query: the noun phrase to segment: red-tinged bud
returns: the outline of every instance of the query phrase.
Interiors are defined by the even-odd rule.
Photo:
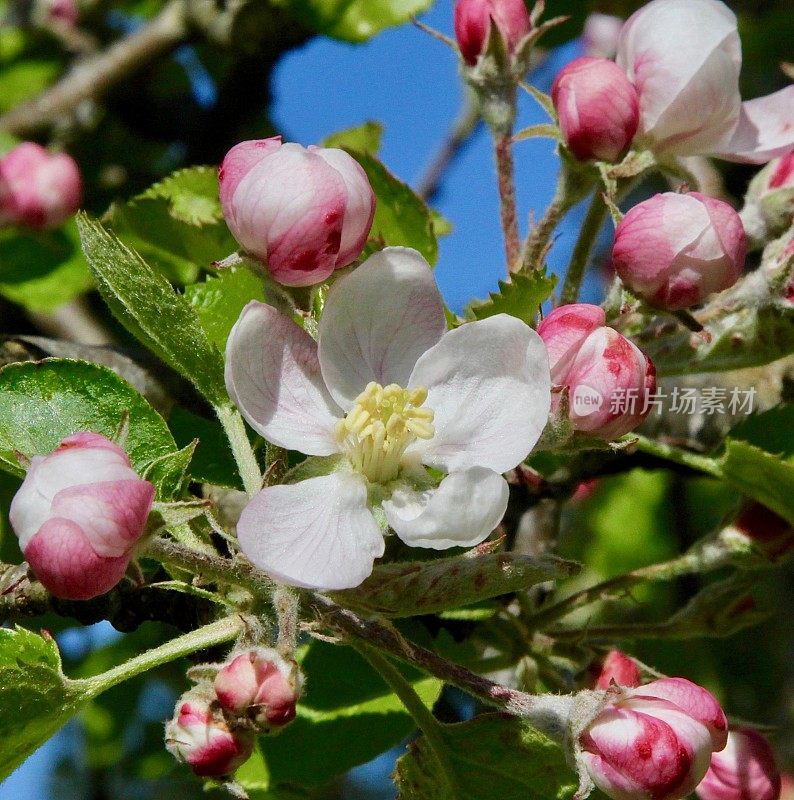
[[[72,28],[77,22],[79,15],[77,0],[37,0],[34,5],[32,16],[34,21],[45,26],[59,26],[63,28]]]
[[[735,521],[722,532],[723,537],[742,537],[749,539],[755,550],[761,552],[764,556],[772,561],[776,561],[784,557],[794,549],[794,527],[786,520],[759,503],[753,503],[744,510]]]
[[[197,688],[184,694],[178,703],[174,718],[167,723],[165,737],[166,747],[176,759],[187,764],[197,776],[219,778],[231,774],[251,756],[256,737],[251,731],[231,729],[220,710],[214,706],[203,689]]]
[[[249,719],[260,731],[280,727],[292,721],[296,714],[296,705],[302,691],[303,677],[296,663],[285,659],[271,648],[256,648],[232,657],[219,671],[214,682],[214,689],[221,707],[231,714]]]
[[[710,295],[728,288],[737,281],[743,270],[747,246],[745,233],[740,217],[727,203],[695,192],[686,194],[666,193],[657,195],[633,207],[617,226],[612,255],[615,270],[625,285],[633,292],[659,307],[671,310],[679,310],[701,303]]]
[[[33,457],[25,480],[11,503],[9,518],[28,563],[42,584],[55,596],[73,600],[86,600],[107,592],[121,580],[132,557],[134,546],[143,533],[155,494],[155,486],[139,477],[131,467],[127,454],[113,442],[96,433],[78,433],[66,438],[50,455]]]
[[[748,234],[759,246],[784,233],[794,222],[794,151],[788,154],[772,161],[754,177],[749,186],[741,216]]]
[[[552,98],[559,117],[560,128],[566,145],[576,158],[583,161],[592,159],[614,162],[625,152],[635,135],[639,121],[639,101],[636,89],[616,63],[604,58],[581,57],[571,62],[557,75],[552,88]]]
[[[342,150],[316,147],[305,148],[295,143],[282,144],[280,136],[268,139],[242,142],[228,152],[220,169],[220,197],[227,224],[245,253],[265,265],[271,276],[280,283],[291,286],[307,286],[323,282],[338,268],[347,266],[360,254],[366,242],[375,212],[375,197],[365,172],[353,158]]]
[[[458,0],[454,12],[454,25],[457,41],[464,61],[471,66],[475,65],[479,57],[487,47],[492,22],[496,24],[509,53],[514,53],[518,45],[529,33],[531,29],[530,17],[524,0]]]
[[[727,744],[723,751],[713,754],[708,772],[695,791],[702,800],[778,800],[781,793],[781,778],[776,766],[773,751],[766,739],[756,730],[746,727],[730,731]]]
[[[78,210],[82,195],[82,181],[77,163],[66,153],[52,154],[38,144],[25,141],[0,159],[0,225],[19,225],[37,229],[57,228]]]
[[[608,440],[618,437],[636,428],[648,414],[651,406],[649,400],[656,390],[655,370],[651,361],[629,340],[613,329],[605,326],[605,313],[600,307],[586,304],[573,304],[559,307],[550,313],[537,328],[548,350],[553,385],[568,392],[569,419],[573,430]],[[553,394],[553,410],[559,408],[561,392]]]
[[[727,720],[716,699],[707,691],[685,679],[665,678],[640,687],[616,691],[613,698],[598,714],[579,737],[582,761],[595,785],[614,800],[678,800],[692,792],[706,773],[713,753],[724,748],[728,737]]]
[[[590,13],[585,21],[582,37],[582,44],[585,55],[600,58],[613,58],[616,54],[620,33],[623,26],[624,20],[616,16],[600,13]]]
[[[600,689],[608,689],[614,683],[622,687],[638,687],[641,682],[641,675],[639,669],[633,660],[620,651],[614,649],[605,657],[596,681],[595,688]]]

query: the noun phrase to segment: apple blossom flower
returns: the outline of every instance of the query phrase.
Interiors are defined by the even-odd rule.
[[[548,360],[539,335],[516,318],[500,314],[447,332],[442,300],[428,263],[414,250],[390,246],[333,285],[319,324],[318,341],[269,305],[252,301],[243,311],[227,342],[226,384],[231,397],[250,425],[271,443],[312,456],[329,457],[325,471],[294,484],[266,487],[245,507],[236,530],[241,548],[251,561],[277,580],[307,588],[342,589],[357,586],[371,573],[374,560],[383,554],[386,523],[407,545],[437,549],[478,544],[493,531],[505,512],[509,488],[501,474],[522,462],[537,441],[549,415],[550,391]],[[440,483],[425,467],[447,473]]]
[[[178,702],[175,717],[166,724],[165,741],[167,748],[176,759],[187,764],[196,775],[203,777],[222,777],[231,774],[251,756],[255,742],[255,734],[251,731],[236,729],[232,730],[219,709],[215,707],[210,694],[199,686],[183,694]]]
[[[612,439],[631,431],[643,421],[650,409],[649,398],[656,390],[655,369],[650,359],[629,340],[613,329],[605,326],[605,313],[599,306],[586,304],[570,304],[555,308],[539,325],[538,332],[548,350],[552,383],[556,388],[568,390],[569,420],[574,430],[604,439]],[[558,391],[553,396],[552,405],[555,410],[559,408],[562,394]]]
[[[67,153],[50,153],[40,145],[24,141],[0,159],[0,225],[21,225],[36,229],[57,228],[78,210],[82,195],[82,181],[78,166]]]
[[[77,433],[67,437],[50,455],[33,457],[24,481],[11,503],[9,519],[27,561],[41,583],[55,596],[75,600],[86,600],[107,592],[121,580],[132,557],[135,544],[142,535],[154,499],[155,489],[150,482],[140,479],[131,467],[127,453],[103,436],[93,433]]]
[[[683,309],[702,302],[710,295],[732,286],[742,274],[747,247],[745,232],[739,215],[725,202],[694,192],[686,194],[668,193],[658,194],[631,208],[616,228],[612,255],[613,265],[619,277],[631,291],[659,307],[671,310]]]
[[[770,162],[751,181],[740,216],[749,238],[758,246],[762,246],[775,237],[782,235],[794,222],[794,150],[786,155]]]
[[[552,99],[559,118],[560,127],[566,146],[578,160],[596,159],[613,163],[626,150],[635,135],[639,120],[638,98],[636,89],[615,62],[602,58],[581,57],[567,64],[557,76],[552,87]]]
[[[584,24],[582,36],[582,44],[584,55],[599,58],[615,58],[620,32],[625,21],[621,18],[613,15],[601,13],[592,13],[587,16]]]
[[[579,737],[580,758],[594,784],[613,800],[678,800],[693,791],[708,769],[712,753],[724,749],[728,735],[727,719],[715,698],[704,689],[683,678],[664,678],[636,688],[612,689],[613,697]]]
[[[634,661],[619,650],[611,650],[604,659],[595,685],[599,689],[608,689],[614,683],[623,687],[638,687],[642,681],[639,669]]]
[[[302,691],[303,677],[296,663],[285,659],[275,649],[259,647],[232,656],[216,675],[214,682],[214,689],[221,707],[231,714],[248,718],[261,730],[280,727],[295,719],[296,705]]]
[[[725,749],[713,754],[708,772],[697,788],[696,793],[701,800],[778,800],[781,790],[781,777],[776,766],[773,751],[766,739],[757,731],[748,727],[741,727],[730,731]]]
[[[267,139],[242,142],[231,149],[224,158],[219,174],[221,203],[228,226],[245,253],[265,265],[273,279],[288,286],[307,286],[323,282],[338,268],[347,266],[360,254],[366,242],[375,212],[375,197],[363,168],[343,150],[312,146],[308,148],[292,143],[282,144],[280,136]]]
[[[638,89],[640,103],[640,126],[638,140],[662,156],[715,155],[726,159],[754,163],[763,163],[790,150],[794,144],[794,85],[769,95],[742,103],[738,86],[742,57],[736,17],[725,4],[716,0],[653,0],[634,13],[623,26],[618,42],[617,61]]]
[[[530,33],[531,27],[530,17],[524,0],[457,0],[454,11],[454,27],[457,40],[464,61],[472,67],[487,47],[492,22],[496,25],[505,43],[509,53],[514,53],[521,41]]]

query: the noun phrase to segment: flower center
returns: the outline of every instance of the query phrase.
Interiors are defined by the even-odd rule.
[[[399,475],[401,458],[407,447],[417,439],[431,439],[435,432],[432,425],[434,414],[432,410],[421,407],[427,398],[426,388],[405,389],[395,383],[384,387],[376,382],[370,382],[365,389],[356,399],[354,406],[336,426],[336,435],[354,468],[374,483],[386,483],[395,479]]]

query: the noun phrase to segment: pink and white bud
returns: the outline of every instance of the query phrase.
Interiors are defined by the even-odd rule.
[[[296,705],[302,691],[303,677],[296,663],[283,658],[275,650],[268,648],[256,648],[235,656],[221,668],[214,680],[214,689],[221,707],[231,714],[250,719],[260,730],[280,727],[292,721],[296,714]]]
[[[722,751],[713,754],[708,772],[695,791],[702,800],[778,800],[781,792],[781,778],[776,765],[773,751],[766,739],[756,730],[746,727],[733,730],[729,733],[727,745]]]
[[[710,295],[728,288],[738,280],[744,267],[747,245],[745,232],[739,215],[727,203],[695,192],[686,194],[668,193],[658,194],[634,206],[617,225],[612,254],[613,266],[626,287],[656,306],[670,310],[679,310],[701,303]]]
[[[741,216],[748,234],[761,246],[770,240],[784,233],[794,222],[794,151],[786,155],[772,161],[754,177],[749,186]]]
[[[742,57],[736,17],[724,3],[717,0],[653,0],[634,13],[622,28],[618,43],[617,62],[636,86],[640,97],[640,138],[643,143],[662,156],[712,155],[752,163],[763,163],[790,150],[794,143],[794,85],[775,93],[743,103],[739,91],[739,79]]]
[[[559,118],[560,127],[566,146],[578,160],[594,159],[611,162],[617,161],[631,143],[639,124],[639,101],[636,89],[623,72],[614,62],[604,58],[581,57],[566,65],[557,76],[552,87],[552,99]]]
[[[294,143],[282,144],[280,136],[268,139],[242,142],[228,152],[220,168],[220,197],[225,217],[231,231],[245,253],[266,265],[271,276],[280,283],[291,286],[307,286],[323,282],[338,268],[347,266],[360,254],[367,240],[375,212],[375,198],[364,169],[343,150],[312,146],[306,148]]]
[[[594,687],[600,689],[608,689],[613,683],[623,687],[638,687],[641,682],[641,674],[635,661],[618,650],[612,650],[604,659]]]
[[[230,729],[220,709],[214,708],[204,691],[198,688],[185,693],[179,700],[174,718],[166,724],[165,742],[167,748],[176,759],[187,764],[196,775],[203,777],[222,777],[231,774],[251,756],[255,742],[255,736],[252,731]]]
[[[707,772],[713,752],[724,749],[728,735],[727,720],[716,699],[704,689],[682,678],[665,678],[643,686],[615,691],[614,699],[605,706],[579,738],[583,763],[596,786],[614,800],[678,800],[692,792]]]
[[[79,10],[77,0],[37,0],[33,9],[32,16],[35,22],[44,26],[54,26],[64,28],[72,28],[77,22],[79,15]]]
[[[623,18],[603,13],[590,13],[585,21],[582,36],[582,45],[585,55],[597,58],[614,58],[617,51],[619,36],[624,23]]]
[[[105,437],[94,433],[78,433],[67,437],[49,456],[34,456],[24,481],[11,503],[9,519],[27,561],[41,583],[55,596],[73,600],[86,600],[107,592],[121,580],[132,557],[135,545],[143,533],[155,494],[155,487],[135,474],[126,452]]]
[[[456,38],[464,61],[471,66],[475,65],[480,55],[486,50],[493,22],[496,26],[510,54],[515,52],[519,44],[530,32],[532,25],[524,0],[458,0],[454,10],[454,26]]]
[[[19,225],[37,229],[46,229],[60,226],[79,209],[82,196],[82,180],[78,166],[70,156],[64,153],[50,153],[40,145],[30,142],[23,142],[0,159],[0,225]]]
[[[636,428],[649,413],[651,405],[647,402],[656,390],[655,369],[650,359],[629,340],[613,329],[605,326],[605,313],[600,307],[586,304],[573,304],[557,307],[541,323],[537,329],[546,346],[550,361],[552,383],[558,390],[567,389],[570,421],[573,430],[607,440],[618,437]],[[552,409],[557,410],[560,404],[561,390],[553,394]],[[626,398],[634,398],[631,403],[625,402]]]

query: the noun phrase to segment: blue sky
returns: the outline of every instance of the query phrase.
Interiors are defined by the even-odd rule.
[[[465,97],[455,54],[439,42],[411,25],[387,31],[366,45],[354,46],[319,38],[286,57],[277,68],[273,86],[275,99],[274,120],[287,139],[307,144],[318,143],[330,133],[373,119],[385,124],[381,157],[388,167],[402,179],[414,185],[437,150],[460,111]],[[454,225],[454,232],[443,240],[436,276],[449,304],[458,312],[472,298],[485,296],[504,275],[504,257],[498,210],[498,198],[490,142],[483,129],[471,141],[447,175],[436,206]],[[540,216],[553,194],[558,165],[551,140],[532,140],[515,146],[518,198],[523,234],[531,211]],[[68,728],[0,785],[0,800],[42,800],[48,797],[48,774],[69,745]],[[578,207],[561,228],[550,258],[551,267],[559,271],[567,261],[583,211]],[[545,91],[562,65],[579,53],[574,42],[554,53],[545,66],[533,78],[533,82]],[[440,0],[424,19],[430,26],[452,35],[452,0]],[[528,97],[521,97],[519,127],[546,121],[545,113]],[[80,636],[73,634],[64,646],[80,646]],[[96,631],[85,634],[89,641],[96,637]]]

